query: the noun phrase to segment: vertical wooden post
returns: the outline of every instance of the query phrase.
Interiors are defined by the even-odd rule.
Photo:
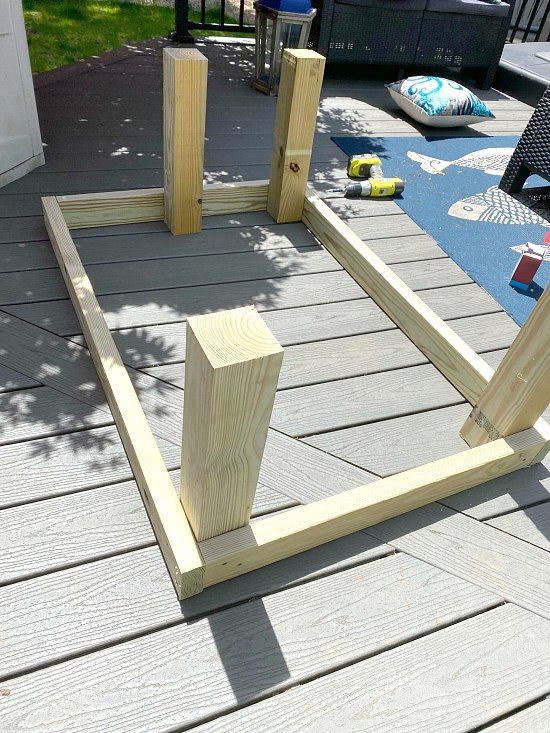
[[[283,351],[253,306],[190,318],[187,323],[186,364],[184,398],[184,420],[180,498],[197,540],[201,541],[246,525],[249,521],[274,400]]]
[[[202,222],[202,203],[204,148],[208,61],[200,52],[194,49],[164,48],[163,56],[164,173],[164,188],[165,222],[174,235],[201,231]]]
[[[550,402],[550,287],[547,287],[508,351],[459,433],[472,448],[499,438],[508,436],[533,426]]]
[[[313,51],[302,49],[286,49],[283,53],[276,118],[267,207],[269,214],[278,222],[301,221],[308,176],[320,94],[325,64],[324,57]]]

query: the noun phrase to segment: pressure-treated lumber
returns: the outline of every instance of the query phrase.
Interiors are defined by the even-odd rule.
[[[109,331],[89,280],[55,198],[51,197],[42,199],[46,227],[89,349],[104,389],[146,508],[179,596],[184,597],[201,592],[204,570],[202,558],[191,529],[129,377]]]
[[[165,199],[165,222],[173,234],[182,234],[201,231],[202,221],[202,198],[208,62],[205,56],[195,49],[163,48],[163,55],[164,183]]]
[[[282,349],[253,306],[190,318],[187,323],[184,422],[181,479],[181,501],[197,540],[203,540],[246,525],[250,517],[271,415],[283,353]]]
[[[164,220],[164,188],[159,188],[58,196],[57,200],[62,211],[67,225],[70,229],[109,226],[120,224]],[[208,216],[266,210],[267,204],[268,180],[252,181],[204,185],[202,197],[202,216]]]
[[[535,424],[550,402],[550,287],[547,287],[524,325],[518,334],[485,390],[471,412],[460,432],[470,446],[477,446],[498,438],[507,436],[528,428]]]
[[[468,401],[474,405],[494,372],[475,351],[464,341],[407,286],[316,194],[309,190],[305,196],[303,222],[361,287],[382,309]]]
[[[284,513],[256,521],[247,526],[200,543],[200,547],[206,566],[204,581],[205,587],[253,570],[438,500],[476,485],[530,465],[547,443],[537,430],[531,429],[523,432],[425,465],[288,511]]]
[[[301,219],[308,176],[320,94],[325,64],[324,57],[313,51],[302,49],[286,49],[283,53],[272,157],[267,208],[270,215],[279,223],[297,221]]]

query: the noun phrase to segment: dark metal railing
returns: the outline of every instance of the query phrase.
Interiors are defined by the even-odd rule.
[[[512,42],[541,41],[546,42],[550,39],[550,0],[516,0],[516,6],[512,18],[508,40]]]
[[[189,0],[175,0],[175,16],[176,28],[172,36],[173,41],[188,43],[194,40],[190,32],[192,30],[235,32],[249,34],[254,32],[254,25],[245,22],[245,0],[239,0],[238,13],[234,10],[227,12],[226,0],[221,0],[218,8],[206,10],[206,0],[201,0],[199,9],[194,12],[189,10]],[[237,14],[235,19],[231,13]]]

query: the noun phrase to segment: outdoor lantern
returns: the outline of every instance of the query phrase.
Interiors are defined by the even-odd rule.
[[[274,95],[278,93],[280,70],[283,48],[306,48],[313,19],[316,14],[316,9],[312,8],[310,0],[263,0],[263,2],[253,2],[256,13],[255,25],[256,35],[255,77],[252,83],[252,87],[266,94]]]

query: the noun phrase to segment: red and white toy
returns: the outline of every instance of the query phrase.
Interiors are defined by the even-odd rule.
[[[536,245],[529,242],[523,245],[521,249],[521,255],[512,274],[509,284],[515,288],[525,291],[528,291],[539,268],[546,254],[550,244],[550,232],[545,237],[545,244],[541,245]]]

